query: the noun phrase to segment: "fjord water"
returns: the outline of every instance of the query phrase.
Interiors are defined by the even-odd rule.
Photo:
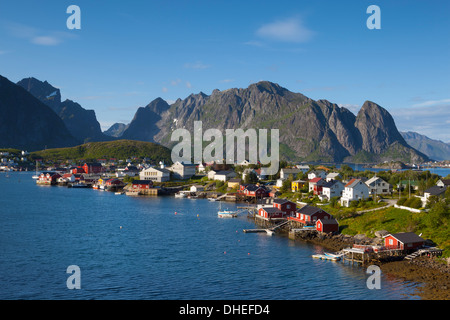
[[[417,299],[412,293],[415,285],[382,276],[380,289],[369,290],[366,285],[368,275],[361,266],[312,259],[310,255],[323,251],[320,247],[292,241],[279,235],[245,234],[242,229],[256,227],[245,215],[232,219],[219,219],[216,214],[220,204],[204,200],[178,199],[171,197],[131,197],[89,189],[72,189],[64,187],[37,186],[29,173],[0,173],[0,299],[154,299],[168,300],[235,299],[239,300],[258,299],[288,300],[307,299]],[[81,273],[81,290],[69,290],[65,284],[70,274],[65,272],[70,264],[79,266]],[[231,210],[236,204],[226,204]]]

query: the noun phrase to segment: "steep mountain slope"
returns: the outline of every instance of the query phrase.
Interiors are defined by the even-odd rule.
[[[112,140],[113,138],[103,134],[99,123],[93,110],[86,110],[77,103],[70,100],[61,101],[61,97],[60,90],[52,86],[46,81],[43,82],[37,79],[30,77],[32,78],[26,78],[18,82],[17,84],[25,89],[42,102],[49,106],[63,121],[73,136],[83,142],[92,141],[105,141]]]
[[[184,99],[179,99],[164,111],[160,112],[161,119],[155,122],[158,117],[149,111],[138,110],[133,120],[135,124],[133,139],[157,142],[170,147],[176,143],[170,141],[171,133],[178,128],[185,128],[192,132],[194,121],[202,120],[203,131],[210,128],[216,128],[224,132],[225,129],[252,128],[259,129],[263,128],[280,130],[280,148],[282,157],[292,160],[321,161],[352,161],[375,162],[385,160],[400,160],[408,162],[424,161],[427,157],[409,146],[399,133],[391,116],[385,109],[370,101],[366,101],[356,117],[348,110],[325,100],[315,101],[299,93],[294,93],[272,82],[262,81],[245,88],[235,88],[222,91],[214,90],[210,96],[203,93],[193,94]],[[153,128],[143,128],[144,124],[148,125],[151,123],[157,123]],[[139,134],[139,130],[146,130],[146,133]]]
[[[133,119],[124,131],[120,137],[124,139],[138,140],[145,141],[154,142],[154,136],[160,131],[156,125],[157,122],[161,120],[161,114],[170,108],[166,101],[160,98],[157,98],[145,107],[140,107],[137,111]]]
[[[23,149],[31,151],[41,149],[76,145],[80,142],[72,136],[62,121],[51,108],[40,101],[21,87],[0,76],[0,143],[1,147],[11,147]]]

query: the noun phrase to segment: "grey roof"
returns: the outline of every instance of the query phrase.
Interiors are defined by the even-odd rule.
[[[432,186],[432,187],[424,191],[424,193],[429,193],[431,195],[437,196],[441,194],[445,193],[446,189],[446,187],[434,186]]]
[[[284,212],[279,209],[275,207],[263,207],[262,209],[266,211],[268,213],[277,213]]]
[[[288,202],[294,203],[293,202],[286,199],[277,199],[279,198],[275,199],[274,198],[273,202],[278,204],[282,204]]]
[[[401,232],[403,233],[390,234],[384,237],[388,237],[390,235],[392,236],[404,244],[410,243],[423,242],[424,242],[424,239],[423,239],[414,233],[412,232]]]
[[[337,220],[333,218],[331,219],[319,219],[324,225],[331,224],[338,224]]]
[[[261,186],[259,186],[252,184],[250,184],[246,186],[245,189],[249,191],[255,191],[259,189],[261,189],[265,190],[265,188]]]
[[[338,183],[341,183],[343,185],[339,180],[332,180],[328,182],[321,186],[324,188],[330,188],[334,185]]]
[[[307,205],[303,207],[296,210],[296,212],[301,213],[299,214],[309,215],[309,216],[314,214],[318,212],[323,209]]]
[[[355,178],[351,180],[344,186],[347,188],[352,188],[354,187],[361,182],[361,179],[357,179]]]

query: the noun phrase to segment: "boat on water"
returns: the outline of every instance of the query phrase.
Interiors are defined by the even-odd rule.
[[[221,218],[230,218],[237,217],[237,215],[238,215],[236,211],[232,211],[227,209],[222,210],[221,205],[223,203],[220,203],[220,208],[218,212],[218,217]]]
[[[35,175],[32,176],[32,179],[36,180],[39,179],[38,168],[38,161],[36,161],[35,171]]]
[[[187,193],[182,191],[178,191],[180,192],[175,193],[175,198],[183,198],[187,197]]]
[[[311,256],[314,258],[323,260],[340,261],[343,255],[344,254],[336,254],[325,252],[322,254],[316,254]]]
[[[73,188],[88,188],[88,185],[83,183],[75,183],[68,185],[71,186]]]

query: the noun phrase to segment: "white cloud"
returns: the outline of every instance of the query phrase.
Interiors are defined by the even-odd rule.
[[[186,86],[187,88],[191,88],[192,86],[190,82],[188,81],[186,81]]]
[[[5,25],[11,35],[18,38],[22,38],[27,40],[33,44],[47,46],[53,46],[57,45],[61,43],[67,39],[77,37],[73,33],[57,31],[46,31],[25,25],[17,23],[11,22],[6,22]]]
[[[413,105],[413,107],[420,107],[433,106],[437,105],[448,104],[450,103],[450,99],[444,99],[440,100],[430,100],[426,101],[416,104]]]
[[[168,93],[168,88],[167,87],[163,87],[162,90],[162,92],[166,93],[167,91]]]
[[[427,136],[432,139],[437,139],[446,142],[450,142],[450,132],[448,124],[450,123],[450,99],[445,99],[443,100],[431,100],[409,108],[401,108],[390,111],[391,114],[394,118],[399,131],[414,131]]]
[[[53,36],[36,36],[38,37],[33,37],[31,40],[32,43],[39,45],[51,46],[58,45],[60,42],[61,44],[61,39],[58,38]]]
[[[286,42],[292,42],[297,43],[306,42],[310,40],[314,34],[314,32],[305,27],[302,20],[297,17],[277,21],[263,25],[255,32],[258,36],[265,39]]]

